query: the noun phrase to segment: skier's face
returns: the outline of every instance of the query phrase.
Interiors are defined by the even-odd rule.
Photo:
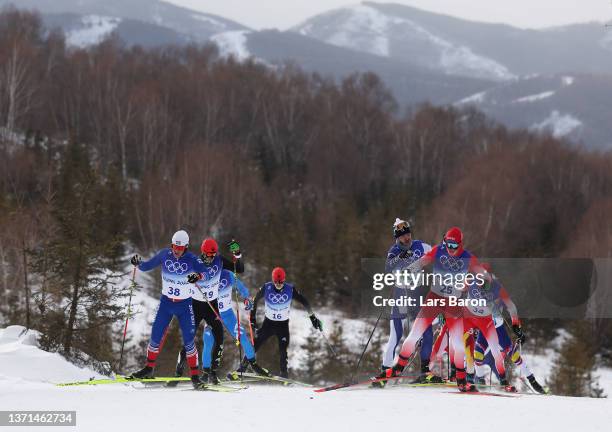
[[[279,291],[282,290],[283,286],[284,286],[284,282],[282,281],[275,281],[274,283],[275,289]]]
[[[444,241],[446,248],[450,256],[456,256],[460,254],[461,249],[461,245],[457,242],[449,239]]]
[[[172,251],[175,258],[178,259],[184,254],[186,250],[186,246],[180,246],[172,244]]]
[[[202,254],[202,260],[203,260],[205,264],[209,265],[212,264],[213,261],[216,256],[216,253],[204,253],[206,254]]]
[[[399,237],[398,239],[401,244],[408,247],[411,245],[412,240],[411,233],[406,233]]]

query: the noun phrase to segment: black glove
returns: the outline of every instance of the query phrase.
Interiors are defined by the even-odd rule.
[[[130,261],[133,266],[138,266],[141,264],[142,260],[142,258],[138,255],[137,254],[133,256]]]
[[[411,250],[403,250],[399,255],[400,258],[403,259],[407,259],[412,257],[413,253],[413,251]]]
[[[188,282],[192,284],[196,283],[197,282],[202,278],[200,274],[198,273],[192,273],[187,276],[187,278]]]
[[[526,339],[525,335],[522,330],[521,326],[517,325],[512,325],[513,332],[514,332],[517,338],[517,341],[522,344],[524,344]]]
[[[313,327],[318,330],[323,331],[323,326],[321,321],[313,314],[309,316],[310,319]]]

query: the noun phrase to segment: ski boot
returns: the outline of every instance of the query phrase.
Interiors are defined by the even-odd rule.
[[[467,373],[466,375],[466,379],[467,383],[474,384],[475,384],[475,374],[471,373]]]
[[[527,378],[533,390],[540,394],[548,394],[548,390],[544,388],[538,383],[533,374],[532,374],[527,377]]]
[[[506,392],[511,393],[516,393],[517,391],[516,387],[514,385],[510,385],[507,379],[506,378],[502,378],[499,383],[503,386],[503,390]]]
[[[192,375],[191,378],[192,384],[194,389],[197,390],[202,390],[206,388],[207,384],[206,382],[201,379],[199,375]]]
[[[214,385],[219,385],[220,383],[220,382],[215,370],[213,369],[211,369],[208,374],[208,383]]]
[[[132,373],[131,375],[126,378],[130,379],[149,379],[154,378],[153,373],[153,368],[149,366],[146,366],[140,370],[137,371]]]
[[[432,373],[429,373],[425,378],[425,379],[424,383],[431,384],[440,384],[444,383],[444,381],[441,377],[436,375]]]
[[[478,385],[482,385],[482,386],[486,385],[486,381],[484,377],[485,376],[479,377],[480,376],[475,376],[475,384]]]
[[[387,377],[386,373],[389,368],[384,366],[381,366],[381,373],[373,377],[372,376],[372,380],[375,380]],[[381,380],[383,381],[374,381],[371,383],[371,387],[376,388],[383,388],[386,386],[387,382],[386,380]]]
[[[456,374],[456,369],[454,365],[455,364],[451,364],[450,370],[449,381],[451,382],[455,382],[457,381]]]
[[[236,370],[236,371],[229,372],[226,376],[229,381],[238,381],[241,379],[240,372],[241,371]]]
[[[411,381],[411,384],[426,384],[431,382],[431,377],[433,376],[430,371],[429,366],[429,361],[427,360],[421,362],[421,372],[420,374],[415,380]]]
[[[283,378],[287,378],[288,380],[289,376],[288,371],[286,370],[281,370],[279,374],[280,377]]]
[[[475,385],[467,381],[465,371],[464,369],[455,369],[457,373],[458,372],[462,372],[460,374],[456,373],[456,381],[458,388],[461,392],[476,392],[478,391]]]
[[[250,359],[249,362],[251,369],[258,375],[267,377],[271,377],[272,375],[268,370],[258,365],[255,359]]]
[[[200,378],[202,382],[208,384],[210,381],[211,368],[204,368],[203,367],[201,376]]]

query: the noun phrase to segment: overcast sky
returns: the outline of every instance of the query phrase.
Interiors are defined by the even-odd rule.
[[[427,10],[464,18],[481,21],[506,23],[520,27],[538,28],[587,21],[612,21],[612,0],[388,0],[383,2],[406,4]],[[360,1],[342,0],[165,0],[172,3],[204,12],[216,14],[239,22],[255,29],[276,28],[283,30],[296,24],[311,16],[332,9],[358,3]]]

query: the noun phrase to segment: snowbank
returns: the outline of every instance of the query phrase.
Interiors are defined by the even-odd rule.
[[[26,384],[56,383],[74,381],[87,380],[93,377],[102,378],[102,376],[92,370],[80,368],[67,361],[60,354],[43,351],[38,346],[39,333],[34,330],[27,330],[23,327],[14,325],[0,330],[0,388],[6,388]]]

